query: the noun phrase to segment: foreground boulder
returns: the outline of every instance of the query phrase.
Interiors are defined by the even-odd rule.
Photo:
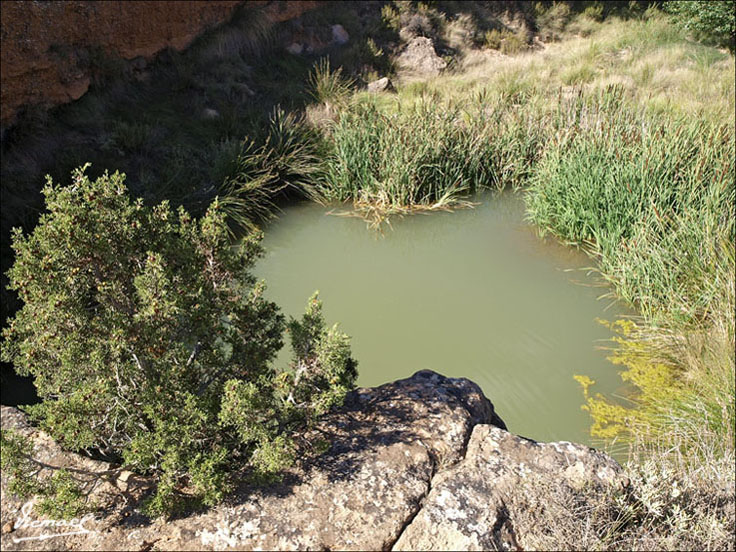
[[[436,76],[447,66],[447,62],[437,55],[433,42],[430,38],[420,36],[412,39],[407,45],[405,49],[398,57],[396,61],[397,65],[403,74],[409,76]]]
[[[90,550],[154,549],[167,550],[210,549],[332,549],[362,550],[394,549],[515,549],[524,538],[519,532],[539,530],[530,523],[518,527],[505,505],[508,498],[532,472],[555,485],[612,484],[621,469],[609,457],[586,447],[564,443],[540,444],[510,434],[476,384],[464,379],[447,378],[429,371],[422,371],[407,379],[349,394],[344,407],[328,416],[306,439],[324,435],[330,445],[322,455],[306,459],[288,472],[281,483],[260,487],[243,485],[228,502],[213,509],[169,521],[150,521],[138,513],[139,497],[117,479],[108,485],[104,512],[85,522],[84,531],[74,535],[63,528],[55,528],[55,536],[41,540],[50,528],[34,526],[28,521],[39,519],[27,505],[2,492],[2,549],[81,549]],[[56,446],[39,432],[28,427],[20,411],[3,406],[3,427],[25,427],[38,443]],[[108,464],[90,465],[91,460],[67,454],[65,462],[76,458],[90,469],[109,469]],[[141,482],[135,488],[142,494],[146,486]]]
[[[540,483],[555,487],[566,486],[574,489],[592,485],[601,486],[619,484],[620,466],[608,456],[581,445],[569,443],[539,443],[513,435],[497,427],[483,424],[474,428],[464,459],[454,466],[437,474],[432,483],[432,488],[418,514],[403,532],[393,550],[518,550],[527,549],[521,543],[529,534],[545,529],[529,523],[529,518],[519,524],[513,513],[513,505],[523,501],[522,494],[542,494],[546,490],[539,487]]]

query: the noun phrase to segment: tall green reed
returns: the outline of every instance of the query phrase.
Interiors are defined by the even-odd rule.
[[[734,130],[732,125],[694,119],[677,119],[647,116],[619,98],[616,90],[603,93],[593,102],[578,101],[578,106],[559,110],[555,124],[558,131],[549,135],[550,139],[529,183],[526,199],[529,217],[535,224],[567,241],[589,245],[599,259],[601,273],[614,284],[618,295],[639,308],[645,317],[693,322],[706,316],[725,261],[721,251],[734,241],[733,207],[736,196],[734,181]]]
[[[327,198],[337,200],[353,200],[360,211],[378,219],[391,214],[419,210],[447,208],[466,204],[468,195],[481,189],[521,185],[528,174],[537,150],[538,129],[529,113],[518,109],[505,109],[480,101],[456,102],[437,102],[430,98],[422,98],[408,106],[397,102],[394,110],[381,109],[372,101],[358,102],[341,112],[339,118],[328,130],[328,139],[332,147],[324,192]]]

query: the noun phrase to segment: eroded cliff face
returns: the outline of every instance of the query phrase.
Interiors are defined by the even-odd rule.
[[[228,20],[244,0],[172,1],[161,0],[132,2],[123,0],[93,1],[23,1],[10,0],[1,2],[0,61],[2,73],[0,100],[0,125],[11,125],[22,108],[33,105],[49,107],[78,99],[88,90],[96,56],[107,56],[145,63],[166,47],[183,50],[201,33]],[[251,0],[246,4],[262,9],[267,20],[275,23],[295,18],[322,3],[318,1],[277,1]]]

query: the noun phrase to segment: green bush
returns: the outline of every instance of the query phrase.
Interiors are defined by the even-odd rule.
[[[338,67],[335,71],[331,70],[329,59],[325,57],[318,61],[313,67],[308,78],[308,93],[316,102],[320,103],[343,104],[350,94],[354,82],[350,79],[346,78],[342,75],[342,67]]]
[[[382,21],[388,28],[397,32],[401,29],[400,13],[394,6],[390,4],[385,4],[381,10],[381,15]]]
[[[540,38],[545,41],[549,41],[560,40],[565,29],[572,16],[572,13],[567,3],[558,2],[554,2],[552,6],[546,9],[539,3],[534,7],[537,14],[537,25],[539,29]]]
[[[513,55],[527,49],[527,45],[523,38],[516,34],[506,29],[501,30],[493,29],[484,34],[485,47],[498,50],[507,55]]]
[[[736,45],[736,7],[731,0],[690,0],[688,1],[671,1],[664,4],[664,9],[675,16],[676,21],[697,39],[706,43],[728,48],[733,52]]]
[[[539,226],[570,242],[591,244],[599,258],[601,270],[615,286],[618,295],[636,307],[648,318],[662,318],[690,323],[706,318],[712,301],[722,286],[719,273],[726,271],[727,259],[721,252],[721,246],[733,243],[736,227],[731,213],[736,202],[734,132],[732,125],[702,121],[657,118],[638,113],[614,90],[602,91],[598,100],[573,100],[571,109],[555,123],[560,130],[552,136],[530,182],[526,198],[530,219]]]
[[[239,144],[226,143],[222,145],[222,154],[213,172],[217,176],[222,208],[236,230],[255,230],[256,224],[273,216],[276,201],[288,197],[307,197],[318,200],[317,189],[324,177],[323,146],[319,133],[305,123],[303,119],[277,108],[271,116],[262,145],[248,138]]]
[[[599,22],[604,19],[604,9],[603,5],[599,2],[595,2],[595,3],[587,7],[583,11],[583,15],[593,20],[594,21]]]
[[[44,189],[48,211],[28,237],[16,230],[12,238],[17,260],[9,272],[11,289],[17,291],[24,304],[4,331],[3,360],[14,364],[20,374],[33,376],[42,403],[26,409],[42,428],[67,449],[96,451],[132,470],[154,476],[159,486],[146,505],[150,514],[168,513],[182,504],[184,486],[190,497],[209,505],[220,501],[228,490],[232,472],[249,464],[256,476],[270,476],[288,464],[292,455],[291,432],[340,401],[355,379],[355,363],[351,358],[347,336],[324,328],[317,298],[313,296],[305,322],[292,322],[296,360],[290,370],[279,372],[269,365],[282,344],[284,321],[276,305],[262,298],[264,286],[248,272],[260,253],[257,237],[250,236],[233,248],[221,207],[216,200],[201,219],[194,221],[182,207],[176,212],[165,202],[151,208],[128,197],[123,175],[116,173],[90,181],[80,168],[73,173],[73,185],[63,188],[49,181]],[[23,466],[23,446],[17,445],[15,461],[3,454],[3,464],[16,466],[15,477],[32,476]],[[66,497],[76,496],[66,476],[51,476],[47,481],[58,479],[55,489]],[[30,494],[41,487],[19,484]]]
[[[496,107],[480,100],[465,102],[442,102],[424,97],[409,107],[397,106],[397,112],[388,113],[370,102],[361,103],[341,112],[339,120],[330,128],[328,139],[332,147],[328,160],[328,169],[323,195],[330,200],[343,201],[352,199],[360,212],[375,222],[381,222],[385,216],[416,210],[432,210],[463,205],[467,194],[489,187],[498,189],[519,186],[528,175],[537,151],[540,128],[529,114],[503,103]]]

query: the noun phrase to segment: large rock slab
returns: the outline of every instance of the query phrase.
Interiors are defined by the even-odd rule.
[[[126,472],[107,479],[98,492],[103,508],[95,515],[78,522],[76,527],[47,525],[32,507],[9,494],[5,476],[2,482],[2,534],[0,544],[3,550],[251,550],[255,549],[434,550],[531,549],[548,528],[549,510],[560,495],[584,500],[607,487],[623,483],[620,466],[608,456],[587,447],[567,442],[541,443],[510,434],[478,386],[466,379],[447,378],[430,371],[420,371],[410,378],[349,394],[343,407],[327,415],[317,427],[300,437],[304,442],[324,437],[330,445],[322,455],[307,455],[277,484],[259,487],[243,484],[225,503],[215,508],[169,520],[149,520],[138,510],[149,482]],[[64,451],[47,436],[28,424],[25,415],[16,409],[2,407],[2,424],[32,437],[38,457],[47,463],[100,472],[112,466]]]
[[[374,388],[357,390],[349,395],[343,408],[327,416],[315,431],[328,437],[331,447],[321,456],[309,458],[288,472],[280,484],[267,487],[243,487],[225,504],[206,512],[167,522],[145,520],[130,509],[124,514],[108,512],[85,524],[88,534],[56,537],[45,540],[18,540],[39,533],[24,527],[2,535],[2,549],[65,549],[110,550],[149,548],[177,550],[200,549],[320,549],[373,550],[390,548],[419,509],[437,472],[460,461],[473,428],[480,423],[503,424],[477,385],[465,379],[451,379],[423,370],[410,378]],[[7,503],[3,492],[2,524],[18,518],[18,509]],[[3,418],[20,415],[17,410],[3,408]]]
[[[477,424],[472,433],[465,458],[454,466],[437,474],[432,482],[432,488],[418,514],[403,532],[393,550],[522,550],[524,540],[547,528],[535,522],[534,512],[524,512],[523,516],[515,517],[514,505],[523,494],[534,495],[528,502],[545,503],[546,496],[563,487],[577,489],[587,486],[601,486],[616,485],[622,482],[620,466],[607,455],[584,446],[567,442],[540,443],[511,434],[498,427]]]

